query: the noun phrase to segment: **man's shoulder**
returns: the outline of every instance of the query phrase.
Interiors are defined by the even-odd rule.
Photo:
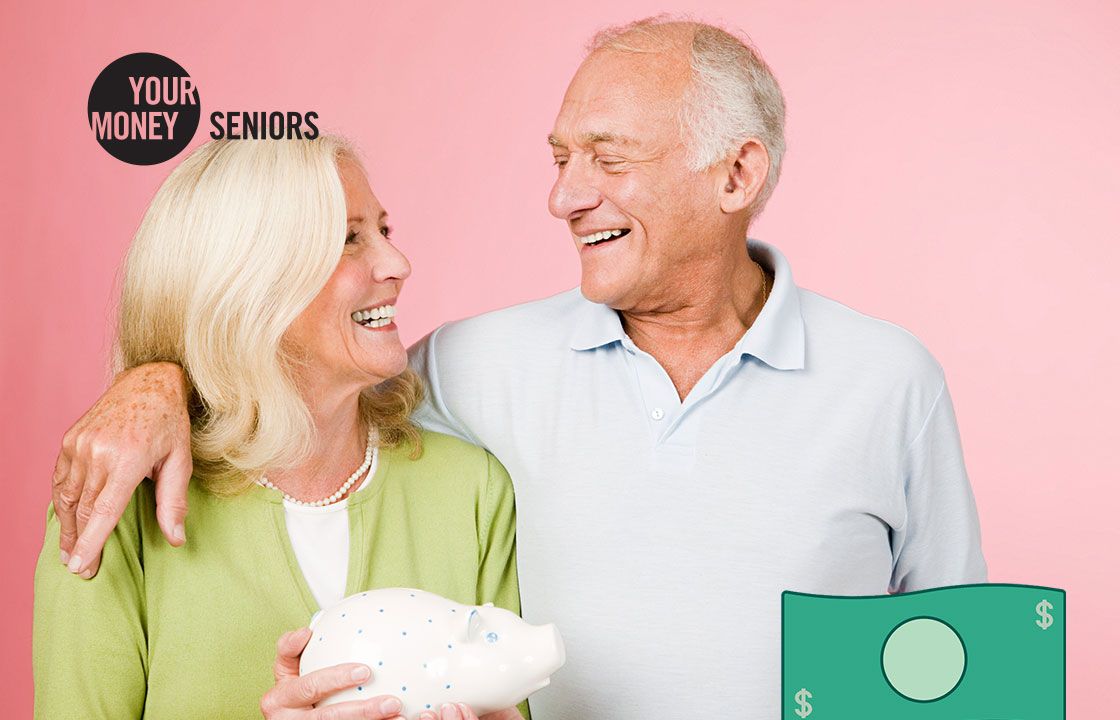
[[[440,364],[450,361],[460,366],[481,363],[488,369],[505,365],[507,361],[519,365],[534,359],[544,361],[556,355],[556,349],[565,346],[572,331],[571,321],[587,302],[577,288],[554,296],[521,304],[444,324],[414,346],[412,354],[433,354]]]
[[[811,366],[814,361],[843,364],[888,376],[896,375],[912,379],[921,379],[939,384],[943,381],[942,369],[935,357],[913,333],[894,323],[865,314],[841,303],[811,291],[798,288],[799,296],[806,331],[807,361]]]
[[[571,329],[568,321],[577,310],[588,302],[582,296],[578,287],[546,298],[518,304],[472,317],[447,323],[438,330],[442,337],[448,339],[472,341],[476,338],[487,339],[497,336],[525,337],[526,333],[533,337],[552,336],[562,337]]]

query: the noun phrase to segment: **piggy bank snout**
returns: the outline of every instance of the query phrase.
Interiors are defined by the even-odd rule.
[[[545,672],[546,678],[562,666],[566,658],[562,638],[555,624],[547,624],[539,627],[541,637],[540,641],[544,649],[542,667]]]

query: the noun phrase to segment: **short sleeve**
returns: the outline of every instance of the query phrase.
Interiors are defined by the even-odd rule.
[[[945,586],[987,582],[987,567],[982,554],[978,512],[965,467],[957,423],[947,387],[943,384],[921,429],[906,451],[902,467],[906,501],[906,523],[892,538],[892,549],[895,559],[890,586],[891,592],[905,592]]]
[[[36,567],[34,591],[33,668],[36,718],[92,717],[122,719],[142,717],[146,693],[147,647],[144,621],[143,569],[137,503],[154,503],[147,483],[143,484],[105,544],[98,575],[88,581],[75,576],[61,564],[58,551],[60,526],[52,507],[48,512],[45,542]]]
[[[447,434],[477,445],[484,446],[480,441],[455,415],[449,408],[442,384],[440,371],[441,351],[440,336],[447,325],[443,325],[410,347],[408,353],[411,367],[420,374],[424,382],[425,392],[423,400],[412,417],[426,430]]]

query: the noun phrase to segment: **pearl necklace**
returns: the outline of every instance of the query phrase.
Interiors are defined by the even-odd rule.
[[[300,506],[319,507],[332,504],[340,500],[371,465],[375,449],[374,444],[375,430],[372,426],[367,433],[367,444],[363,463],[345,482],[336,492],[326,498],[315,501],[305,501],[297,499],[282,490],[262,475],[258,482],[262,486],[282,493],[284,500]]]

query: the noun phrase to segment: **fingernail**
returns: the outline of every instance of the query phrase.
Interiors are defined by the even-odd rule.
[[[83,579],[88,580],[92,577],[93,573],[93,568],[88,568],[80,573],[79,577]]]
[[[352,680],[358,682],[366,680],[370,675],[370,671],[368,667],[364,666],[360,666],[353,669],[351,673]]]
[[[175,526],[173,532],[173,536],[180,542],[185,542],[186,539],[184,526],[181,523]]]
[[[68,552],[64,550],[60,550],[60,560],[63,565],[67,565],[70,556]]]
[[[73,573],[77,573],[82,566],[82,558],[78,555],[72,555],[67,564],[67,569]]]
[[[399,700],[391,697],[384,700],[381,704],[381,711],[383,714],[396,713],[401,709],[401,704]]]
[[[453,720],[459,711],[456,706],[450,703],[446,703],[441,706],[441,720]]]

